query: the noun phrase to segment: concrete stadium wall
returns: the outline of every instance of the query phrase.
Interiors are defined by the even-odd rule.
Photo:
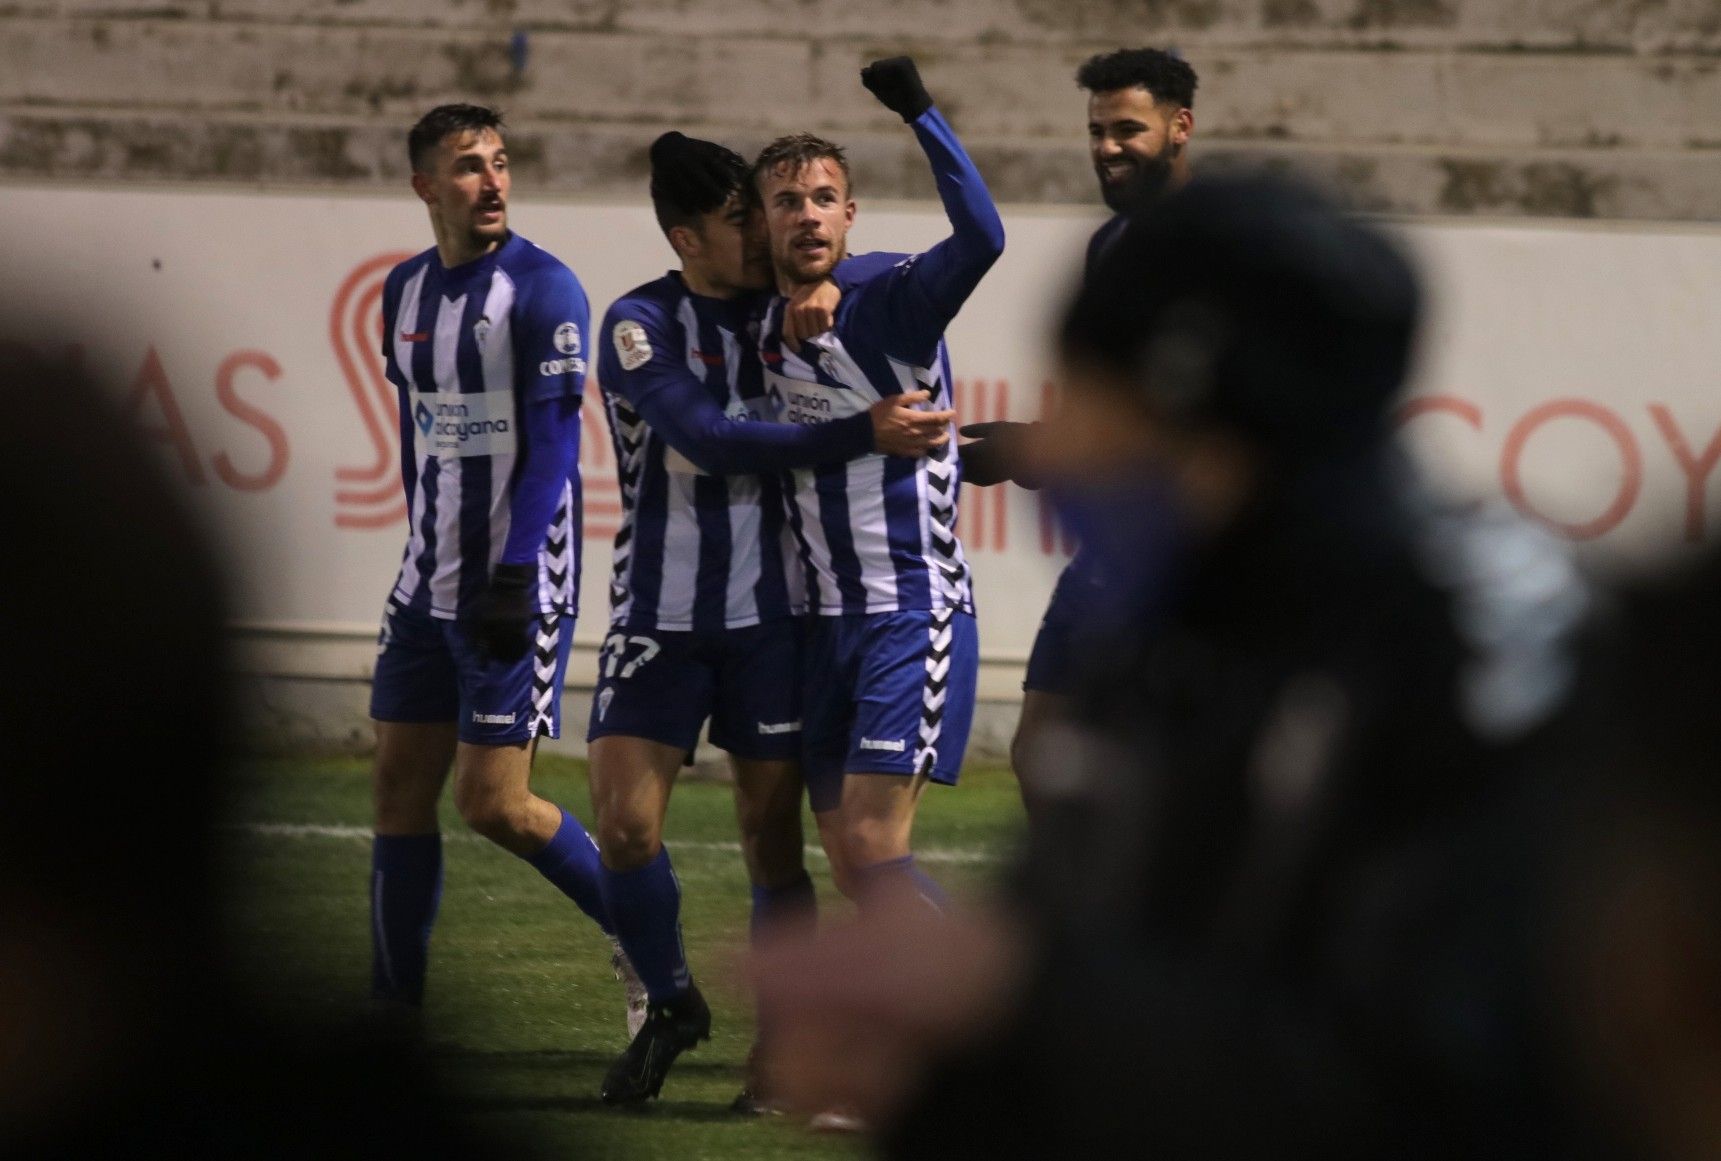
[[[428,105],[451,99],[500,103],[512,116],[514,157],[522,180],[560,195],[637,196],[644,179],[646,142],[670,125],[754,147],[781,130],[811,128],[850,143],[869,196],[930,196],[916,148],[855,83],[856,66],[875,55],[911,51],[1003,201],[1086,204],[1095,198],[1082,147],[1082,98],[1070,77],[1089,53],[1126,44],[1176,44],[1204,77],[1197,107],[1199,156],[1213,162],[1246,159],[1297,164],[1341,186],[1362,209],[1412,214],[1703,220],[1721,218],[1721,0],[586,0],[114,0],[104,3],[41,0],[0,5],[0,180],[143,180],[356,186],[395,185],[404,177],[403,128]]]

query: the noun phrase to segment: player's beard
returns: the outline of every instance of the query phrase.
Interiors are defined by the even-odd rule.
[[[1110,184],[1105,180],[1103,168],[1096,165],[1096,173],[1100,176],[1102,197],[1109,209],[1117,213],[1125,213],[1157,199],[1166,192],[1171,180],[1177,147],[1168,141],[1166,146],[1154,157],[1131,159],[1132,170],[1124,181]]]
[[[794,261],[794,251],[785,259],[774,262],[779,280],[795,286],[816,284],[830,277],[836,265],[846,258],[846,239],[839,239],[829,246],[828,259],[820,262],[817,266],[807,266]]]

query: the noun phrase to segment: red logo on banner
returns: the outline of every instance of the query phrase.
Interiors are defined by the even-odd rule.
[[[387,380],[381,351],[382,327],[380,303],[387,272],[412,254],[401,252],[378,255],[361,263],[343,281],[334,298],[328,323],[332,347],[371,445],[373,456],[365,465],[336,468],[336,526],[364,530],[392,527],[406,517],[399,466],[400,447],[396,388]]]

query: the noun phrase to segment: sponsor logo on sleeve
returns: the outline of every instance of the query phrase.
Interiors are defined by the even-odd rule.
[[[540,364],[540,375],[546,377],[567,374],[584,374],[587,368],[586,361],[580,355],[582,344],[579,327],[571,321],[559,325],[552,336],[556,349],[565,357],[546,360]]]
[[[613,329],[612,336],[617,355],[624,370],[636,370],[645,365],[654,355],[647,333],[641,324],[633,320],[621,320]]]
[[[762,736],[781,736],[801,732],[802,728],[802,722],[798,720],[787,722],[773,723],[757,722],[757,733]]]

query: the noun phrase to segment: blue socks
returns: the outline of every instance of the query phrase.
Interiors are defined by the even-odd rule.
[[[601,884],[604,874],[597,846],[577,819],[566,810],[561,809],[562,821],[556,833],[542,850],[526,858],[527,862],[566,895],[608,935],[614,935]]]
[[[752,906],[749,929],[751,943],[757,946],[766,935],[809,935],[816,925],[817,905],[813,881],[803,869],[798,879],[781,888],[752,887]]]
[[[860,888],[857,905],[864,909],[868,906],[868,899],[887,883],[897,884],[898,879],[906,880],[913,892],[933,910],[942,914],[949,909],[949,897],[940,885],[924,873],[917,865],[912,855],[861,867],[857,873]]]
[[[602,896],[614,921],[614,932],[654,1004],[668,1002],[691,985],[679,920],[680,889],[666,849],[661,849],[654,859],[640,868],[624,871],[601,868]]]
[[[439,834],[404,836],[374,835],[370,893],[373,954],[372,997],[419,1006],[422,1002],[430,936],[439,906],[443,878],[441,838]]]

